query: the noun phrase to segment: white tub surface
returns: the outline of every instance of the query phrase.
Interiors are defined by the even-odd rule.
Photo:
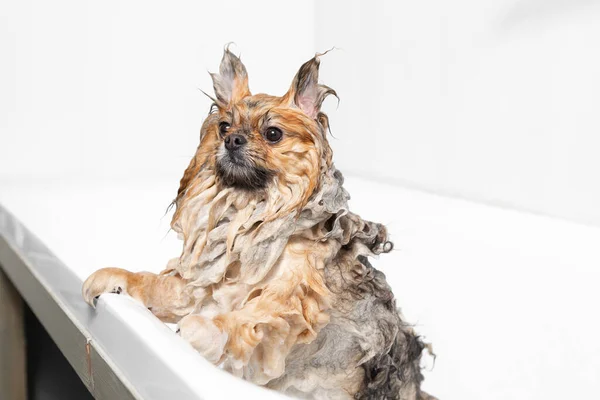
[[[351,207],[365,218],[387,224],[395,245],[393,252],[373,262],[387,275],[406,318],[432,346],[437,356],[434,368],[430,359],[426,364],[424,388],[442,399],[531,399],[600,398],[600,325],[593,309],[600,304],[600,229],[535,215],[502,209],[349,177],[346,186],[352,195]],[[132,270],[161,271],[169,259],[179,254],[181,244],[169,230],[170,215],[164,214],[178,187],[178,180],[137,181],[125,178],[118,181],[80,181],[0,182],[0,202],[48,246],[81,280],[100,267],[116,266]],[[265,398],[265,391],[252,388],[199,361],[195,354],[188,354],[180,339],[161,328],[143,307],[110,295],[99,303],[122,316],[122,324],[129,324],[160,358],[205,398],[219,398],[218,386],[232,381],[228,388],[246,399]]]

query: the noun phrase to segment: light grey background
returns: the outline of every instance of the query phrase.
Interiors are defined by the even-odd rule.
[[[273,93],[285,93],[300,63],[314,55],[314,7],[312,2],[301,5],[271,0],[251,1],[235,0],[206,2],[198,1],[171,2],[137,1],[28,0],[7,2],[0,0],[0,114],[0,177],[6,179],[53,178],[59,176],[79,177],[83,179],[133,177],[152,179],[159,175],[170,174],[177,181],[197,148],[201,123],[208,113],[211,102],[199,89],[212,93],[212,84],[208,71],[217,71],[225,43],[236,41],[233,51],[239,54],[249,70],[252,89]],[[295,32],[287,32],[289,17],[303,22]]]
[[[325,106],[331,120],[336,163],[347,174],[353,209],[366,218],[388,224],[398,249],[375,264],[387,275],[406,317],[440,355],[432,372],[426,371],[425,388],[441,398],[504,399],[597,398],[600,345],[597,339],[600,324],[592,317],[597,298],[599,229],[401,189],[401,185],[600,225],[600,186],[598,179],[600,64],[600,1],[552,0],[360,1],[232,1],[220,2],[82,1],[0,1],[0,199],[83,279],[95,269],[108,265],[159,272],[182,246],[168,230],[169,216],[159,221],[198,142],[198,131],[211,102],[197,89],[212,90],[208,70],[217,71],[224,44],[233,40],[249,71],[252,91],[284,94],[299,66],[317,51],[339,47],[322,59],[322,81],[339,91],[341,103],[329,99]],[[175,353],[145,327],[141,338],[167,359]],[[186,379],[203,389],[205,380],[192,368],[184,368]],[[130,314],[123,314],[128,325],[143,326]]]
[[[334,45],[343,48],[323,61],[323,78],[339,91],[342,100],[332,119],[338,163],[346,169],[362,175],[443,193],[567,218],[586,223],[600,224],[600,2],[591,0],[486,0],[382,1],[337,0],[317,3],[316,44],[319,49]]]
[[[341,49],[323,57],[321,80],[336,89],[342,99],[338,109],[334,100],[327,103],[333,129],[335,158],[340,169],[366,177],[600,225],[599,151],[600,147],[600,1],[588,0],[530,0],[382,1],[268,1],[186,2],[110,1],[104,2],[56,0],[51,2],[34,0],[0,2],[0,180],[45,179],[66,176],[75,179],[135,177],[148,180],[160,175],[177,180],[197,146],[199,128],[211,102],[197,89],[212,89],[207,70],[216,71],[224,43],[233,40],[249,70],[252,91],[283,94],[300,64],[316,52],[335,46]]]

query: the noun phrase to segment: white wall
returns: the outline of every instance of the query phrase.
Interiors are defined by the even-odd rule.
[[[334,136],[335,158],[342,169],[378,179],[390,180],[439,192],[515,207],[600,225],[600,2],[592,0],[488,0],[382,1],[338,0],[317,3],[316,43],[318,50],[337,45],[341,50],[327,55],[322,64],[324,82],[337,90],[341,98],[339,109],[335,112],[335,103],[328,103]]]
[[[234,51],[240,52],[249,71],[251,89],[284,94],[300,64],[314,54],[314,2],[282,2],[275,0],[188,1],[160,2],[145,1],[19,0],[0,4],[0,179],[45,179],[64,176],[85,178],[98,176],[112,178],[128,175],[150,178],[163,173],[173,175],[175,184],[197,147],[200,124],[207,114],[210,102],[198,89],[212,92],[212,84],[207,70],[217,71],[225,43],[235,41]],[[295,27],[289,26],[293,14]]]
[[[600,158],[596,156],[600,147],[600,51],[600,0],[545,0],[367,1],[282,2],[276,0],[205,2],[92,1],[68,0],[47,1],[25,0],[0,3],[0,179],[44,179],[67,176],[79,179],[128,176],[147,178],[165,174],[176,182],[198,143],[198,131],[210,103],[198,89],[212,90],[208,70],[216,71],[224,43],[235,41],[250,74],[252,90],[283,94],[299,65],[317,50],[340,47],[322,60],[322,80],[337,90],[342,100],[337,111],[335,101],[325,103],[331,118],[338,166],[346,172],[416,186],[434,191],[600,224]]]

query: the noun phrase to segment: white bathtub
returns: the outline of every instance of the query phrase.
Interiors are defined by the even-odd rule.
[[[372,263],[387,275],[406,318],[433,347],[437,360],[426,359],[424,389],[442,399],[529,399],[600,398],[600,325],[594,316],[594,306],[600,304],[600,229],[545,217],[511,211],[348,177],[346,185],[352,196],[351,207],[365,218],[387,224],[396,249]],[[45,250],[7,214],[0,210],[0,232],[9,248],[36,271],[34,275],[65,307],[63,312],[78,324],[82,334],[123,387],[135,399],[218,399],[227,398],[264,399],[278,395],[233,378],[209,364],[140,305],[124,296],[103,295],[95,311],[87,307],[79,296],[80,282],[96,269],[111,265],[133,270],[161,271],[168,260],[180,253],[180,243],[168,229],[170,215],[163,216],[178,187],[177,180],[140,182],[124,178],[120,181],[65,181],[0,184],[0,202],[56,256],[45,254]],[[111,388],[93,380],[94,368],[80,347],[61,339],[61,328],[54,323],[58,318],[41,316],[41,320],[74,367],[83,369],[79,375],[98,398]],[[0,262],[11,277],[7,263],[12,259],[6,247],[0,254]],[[72,278],[59,280],[52,271],[65,267]],[[24,297],[31,296],[27,284],[16,284]],[[16,267],[11,278],[24,279]]]

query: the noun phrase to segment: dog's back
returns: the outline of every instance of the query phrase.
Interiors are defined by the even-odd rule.
[[[319,333],[313,343],[296,345],[287,358],[285,375],[267,385],[274,388],[298,397],[321,399],[385,399],[424,400],[433,398],[420,390],[420,384],[423,379],[420,366],[421,355],[425,346],[409,325],[403,321],[396,307],[394,296],[384,274],[371,265],[364,253],[378,253],[390,251],[392,246],[387,240],[387,232],[382,225],[366,221],[354,214],[349,213],[336,218],[346,239],[336,256],[324,269],[326,284],[332,295],[330,321]]]

